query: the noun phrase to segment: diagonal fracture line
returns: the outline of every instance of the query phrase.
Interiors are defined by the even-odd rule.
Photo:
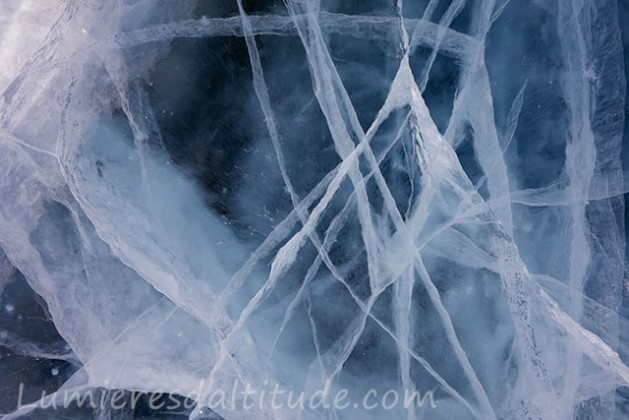
[[[509,193],[509,184],[508,169],[499,142],[494,119],[493,102],[488,72],[485,62],[485,41],[492,22],[492,14],[494,10],[495,0],[489,0],[472,4],[475,8],[470,25],[470,30],[474,38],[479,41],[476,52],[471,50],[469,55],[462,60],[463,66],[461,70],[457,91],[445,136],[456,147],[454,136],[466,120],[470,123],[475,133],[473,145],[476,157],[481,168],[487,176],[487,185],[490,196],[498,197]],[[497,217],[505,226],[507,233],[512,234],[513,218],[511,206],[508,204],[502,208],[493,208]]]
[[[253,270],[256,264],[263,258],[271,254],[275,248],[290,235],[292,229],[299,220],[297,209],[293,209],[271,232],[257,249],[253,253],[244,265],[233,275],[228,284],[219,295],[219,300],[223,301],[231,299],[243,285],[246,279]],[[306,196],[299,205],[298,208],[305,209],[309,208],[313,203],[323,195],[325,189],[336,175],[342,163],[339,163],[336,167],[329,172]],[[386,155],[392,146],[390,144],[379,159],[379,162]],[[373,172],[364,177],[368,179],[372,176]],[[397,136],[398,139],[402,134],[401,129]],[[352,196],[356,193],[352,192]]]
[[[470,404],[436,372],[425,359],[418,355],[406,345],[401,343],[399,344],[417,361],[422,365],[431,376],[433,376],[452,397],[464,405],[478,418],[482,418]],[[388,334],[398,343],[396,335],[368,310],[365,305],[341,276],[337,273],[334,277],[343,284],[363,313],[363,315],[370,317]],[[368,131],[365,137],[348,158],[346,161],[342,162],[332,181],[328,187],[326,194],[330,194],[330,188],[336,180],[337,182],[347,174],[351,160],[356,159],[361,150],[364,146],[368,138],[373,135],[373,130]],[[225,339],[227,342],[231,336],[241,328],[244,322],[243,321],[236,324],[230,333]],[[325,253],[322,256],[328,267],[334,274],[336,271],[334,267],[327,257]],[[317,207],[325,206],[325,195]],[[316,218],[316,208],[311,214],[310,224],[314,214]],[[240,314],[242,319],[244,314]]]
[[[419,252],[410,239],[408,229],[401,216],[386,182],[380,171],[377,163],[369,144],[369,132],[374,133],[381,124],[396,106],[410,105],[414,113],[422,107],[418,100],[421,96],[413,80],[407,56],[404,57],[384,104],[366,135],[363,136],[355,111],[347,95],[328,55],[324,54],[317,62],[328,64],[328,72],[319,71],[313,74],[316,83],[318,77],[323,79],[324,87],[326,80],[330,83],[329,77],[330,73],[334,75],[333,79],[337,85],[333,87],[329,86],[323,91],[333,91],[335,87],[341,94],[346,113],[350,115],[352,125],[355,132],[363,138],[354,151],[364,144],[365,154],[375,172],[377,184],[385,199],[385,203],[396,228],[407,238],[407,242],[415,251],[414,257],[423,266]],[[478,400],[488,415],[495,417],[488,398],[457,337],[448,313],[441,301],[437,293],[428,293],[439,313],[446,329],[448,338],[455,349],[455,353],[468,377]],[[287,247],[281,248],[277,258],[287,256],[293,260],[297,251],[303,242],[298,233],[290,240],[288,246],[295,238],[299,238],[286,253],[282,253]],[[322,35],[317,29],[317,21],[311,13],[308,20],[313,27],[314,34],[310,34],[317,41],[315,48],[319,45],[319,53],[324,49]],[[370,275],[370,282],[376,294],[385,287],[385,283],[376,284],[377,278],[373,279]],[[434,286],[429,277],[421,276],[426,288],[431,291]],[[300,29],[300,34],[310,56],[310,49],[307,45],[307,37]],[[429,119],[429,117],[417,115],[418,119]],[[345,163],[350,157],[341,156]],[[296,24],[299,30],[299,23],[296,19]],[[330,99],[324,96],[323,100]],[[317,67],[312,65],[314,71]]]
[[[513,101],[507,117],[506,129],[501,146],[501,152],[503,156],[505,155],[512,143],[519,120],[524,98],[524,94],[528,81],[527,79],[516,96]],[[483,184],[487,181],[487,173],[484,173],[482,177],[475,183],[474,187],[478,191]],[[488,173],[492,173],[498,164],[497,162],[489,168]]]
[[[254,85],[265,115],[268,129],[273,141],[284,180],[291,194],[291,199],[299,217],[304,223],[308,213],[299,211],[299,200],[294,193],[289,178],[285,171],[282,152],[279,143],[279,136],[276,128],[268,94],[264,80],[258,52],[251,31],[249,23],[239,0],[238,2],[254,75]],[[353,171],[353,180],[357,193],[363,198],[358,200],[363,228],[361,232],[365,232],[364,242],[369,255],[370,267],[370,279],[380,275],[374,270],[372,262],[376,262],[380,259],[375,257],[377,250],[376,235],[369,214],[369,207],[362,175],[359,180]],[[282,273],[283,269],[277,270],[275,265],[272,269],[269,279],[248,303],[242,311],[236,323],[229,333],[227,339],[240,329],[262,299],[274,288]],[[307,233],[326,264],[336,276],[341,277],[336,272],[320,240],[313,229]],[[274,264],[279,260],[284,263],[283,267],[287,267],[293,262],[276,257]],[[351,148],[350,144],[346,144],[345,149]],[[322,210],[326,207],[316,206]],[[358,167],[352,167],[354,169],[358,171]],[[352,141],[347,139],[348,143]]]
[[[396,206],[392,196],[384,179],[379,171],[377,164],[373,164],[374,159],[367,139],[369,139],[369,132],[374,132],[380,125],[391,110],[386,107],[395,108],[386,102],[391,101],[391,97],[398,93],[396,83],[404,83],[398,78],[402,73],[402,68],[406,69],[405,65],[403,65],[398,75],[394,81],[390,92],[385,103],[368,132],[363,138],[355,150],[364,144],[367,157],[373,157],[369,159],[376,173],[376,179],[381,191],[384,195],[387,206],[391,216],[399,232],[409,233]],[[430,295],[444,321],[444,326],[448,332],[448,336],[456,350],[455,351],[464,369],[470,380],[479,401],[487,413],[493,413],[487,396],[464,352],[457,338],[453,328],[448,314],[437,295],[433,293]],[[348,109],[348,113],[354,117],[353,121],[357,121],[354,110],[349,101],[348,97],[344,104]],[[361,134],[359,124],[353,123],[354,130]],[[413,110],[417,109],[418,104],[411,104]],[[410,68],[408,68],[408,73],[404,75],[407,79],[410,74]],[[425,281],[430,282],[430,278],[422,277]],[[342,91],[342,85],[337,87],[338,91]],[[435,286],[431,284],[426,284],[426,288],[430,289],[430,285]],[[344,157],[344,162],[352,157]],[[337,76],[338,84],[341,84],[337,74],[334,74]],[[342,95],[343,99],[347,97],[344,91],[345,95]],[[404,105],[404,100],[398,105]],[[316,29],[316,20],[313,24]],[[407,99],[406,103],[412,102]],[[330,68],[329,72],[334,71]],[[333,67],[330,62],[329,66]],[[383,285],[378,286],[383,287]]]
[[[306,196],[299,205],[297,209],[293,209],[271,232],[265,239],[261,245],[256,249],[247,261],[232,277],[228,283],[218,296],[221,301],[225,301],[231,299],[245,283],[246,279],[261,259],[271,254],[275,248],[289,236],[294,226],[299,222],[299,218],[298,214],[301,209],[305,211],[318,199],[324,194],[325,189],[334,178],[340,167],[340,163],[324,177]]]
[[[325,382],[324,373],[324,368],[323,361],[321,355],[320,345],[318,339],[316,323],[313,317],[312,312],[312,308],[310,303],[308,299],[305,302],[306,309],[308,316],[312,332],[315,349],[317,356],[316,358],[318,363],[321,370],[322,377],[321,378],[322,382]]]
[[[328,379],[334,378],[338,373],[349,356],[366,325],[367,318],[371,319],[388,335],[393,339],[397,346],[407,353],[427,371],[443,388],[452,397],[463,405],[479,420],[487,417],[482,415],[443,378],[430,364],[427,360],[415,352],[408,344],[401,341],[398,336],[377,317],[370,312],[379,295],[373,295],[366,304],[360,301],[356,296],[352,294],[361,311],[359,318],[354,321],[354,331],[347,331],[344,336],[335,342],[334,347],[340,347],[344,350],[329,350],[327,354],[332,353],[336,354],[342,352],[340,360],[336,360],[333,366],[333,372],[328,373]],[[351,345],[342,345],[348,341],[352,342]],[[337,355],[336,359],[340,359]]]
[[[369,152],[371,151],[366,140],[370,137],[368,133],[350,155],[342,156],[344,160],[341,166],[345,166],[347,170],[340,170],[335,177],[335,178],[329,186],[323,198],[315,208],[312,213],[308,221],[300,231],[278,252],[273,264],[269,280],[265,284],[242,312],[238,321],[230,333],[230,335],[239,329],[260,301],[274,286],[279,277],[294,260],[298,251],[302,246],[304,238],[310,235],[323,211],[329,202],[332,196],[337,190],[343,176],[350,172],[350,177],[352,176],[351,169],[356,168],[354,161],[357,159],[357,152],[361,145],[365,145],[364,148]],[[491,410],[490,405],[482,387],[462,350],[457,352],[457,356],[463,356],[461,362],[466,372],[469,376],[480,402],[485,408]],[[390,192],[379,171],[376,162],[376,174],[379,175],[379,185],[388,199],[387,201],[390,207],[393,204],[391,209],[389,210],[400,231],[406,231],[405,227],[393,200]],[[382,112],[378,113],[381,119],[376,118],[376,120],[370,129],[372,135],[382,122],[384,114],[388,115],[390,110],[384,113]],[[315,20],[314,25],[315,31],[315,37],[318,37],[320,42],[318,43],[319,49],[315,49],[315,53],[321,54],[322,47],[320,33],[316,32],[317,24]],[[361,188],[362,185],[358,179],[355,179],[356,175],[354,172],[354,179],[352,179],[355,188]],[[306,36],[299,31],[305,46],[307,42]],[[447,337],[456,339],[456,335],[452,330]],[[364,238],[366,247],[370,245],[369,236]],[[438,307],[443,306],[437,297],[434,303]],[[460,344],[457,339],[453,346],[460,348]],[[444,325],[447,329],[452,324],[444,321]],[[372,270],[370,274],[370,278],[373,282],[374,274]],[[445,313],[448,319],[447,312],[444,307],[440,313]],[[323,59],[324,63],[329,56],[324,54]],[[374,287],[382,289],[384,286],[381,284]],[[361,202],[368,204],[366,200],[359,200],[359,206]],[[375,232],[372,231],[371,237],[375,239]],[[307,53],[312,54],[311,49],[307,48]],[[371,157],[374,161],[373,153],[367,153]],[[373,258],[373,252],[371,257],[368,258],[370,263]],[[349,114],[355,116],[355,112],[352,107],[353,113]],[[298,21],[295,21],[299,29]],[[434,293],[430,297],[435,298]],[[327,118],[336,117],[332,115]],[[361,128],[358,126],[357,132]],[[336,130],[332,130],[333,135]],[[327,78],[324,77],[324,83]],[[342,123],[338,126],[342,127]],[[390,95],[387,99],[389,101]],[[328,84],[330,83],[328,78]],[[342,90],[342,87],[338,90]],[[339,151],[342,153],[342,149]]]
[[[260,60],[259,54],[248,18],[243,9],[241,0],[238,0],[239,11],[242,19],[242,25],[245,35],[246,41],[250,56],[250,61],[252,66],[254,81],[254,88],[259,99],[262,108],[269,133],[272,139],[273,146],[275,150],[282,177],[290,194],[293,206],[303,224],[307,220],[308,212],[299,207],[299,198],[295,192],[287,172],[283,154],[279,140],[279,135],[275,122],[275,118],[271,106]],[[243,310],[244,315],[250,313],[257,305],[267,292],[274,288],[274,281],[262,289],[256,295]],[[322,252],[326,252],[316,231],[312,231],[308,235],[316,249]],[[376,252],[375,245],[371,243],[370,238],[365,238],[366,246],[368,253],[373,256]],[[363,202],[366,202],[366,193],[363,186],[359,191],[359,195],[363,196]],[[367,219],[368,215],[368,211],[362,208],[363,219]],[[367,232],[373,231],[373,227],[370,227],[367,223]],[[370,237],[375,239],[375,232]],[[278,279],[280,276],[271,276]],[[377,260],[373,257],[369,260]],[[374,276],[377,275],[374,271]]]
[[[271,350],[271,354],[277,343],[281,333],[290,319],[298,304],[301,302],[307,287],[314,277],[323,261],[321,255],[318,255],[315,261],[310,267],[302,284],[295,297],[287,309],[283,320]],[[346,203],[341,211],[335,216],[326,232],[324,240],[324,249],[326,253],[329,252],[329,247],[333,244],[336,239],[338,234],[347,221],[351,207],[355,202],[356,192],[352,191]],[[379,158],[378,162],[380,163],[401,137],[403,132],[403,124],[396,136],[394,141],[390,142]],[[373,170],[364,177],[364,182],[366,182],[373,176]],[[405,121],[409,118],[406,116]]]
[[[454,0],[449,6],[439,23],[439,30],[435,45],[432,49],[428,62],[425,66],[420,77],[419,87],[420,91],[424,91],[428,82],[430,71],[435,61],[447,29],[465,6],[466,0]],[[423,28],[418,25],[413,34],[412,39],[415,39],[420,36]]]
[[[323,110],[333,113],[327,119],[331,120],[338,115],[346,115],[349,121],[342,121],[345,125],[351,127],[354,136],[363,140],[365,136],[354,108],[326,48],[317,22],[311,13],[309,21],[312,28],[310,36],[316,41],[315,49],[319,46],[318,55],[314,58],[319,58],[319,62],[323,62],[327,68],[314,72],[313,77],[322,87],[324,92],[336,92],[340,98],[340,104],[336,101],[327,107],[322,105]],[[404,223],[387,184],[380,170],[378,162],[368,142],[365,143],[365,155],[374,172],[377,186],[385,199],[385,204],[390,216],[395,221],[397,229],[404,232]],[[390,114],[393,109],[401,108],[406,105],[402,97],[407,96],[392,88],[397,85],[394,81],[384,106],[378,114],[370,129],[375,131]],[[308,53],[314,48],[308,48],[305,35],[301,35]],[[331,99],[324,95],[319,101],[328,103]],[[339,146],[340,156],[344,161],[348,156],[342,154],[342,150]],[[342,124],[339,129],[344,135],[346,131]],[[396,81],[401,73],[397,72]],[[371,284],[377,288],[383,286]],[[296,23],[300,29],[298,21]],[[315,66],[311,66],[316,70]]]
[[[299,207],[300,200],[293,187],[286,168],[285,159],[281,147],[278,129],[275,122],[275,118],[270,99],[260,59],[259,51],[256,44],[252,28],[249,19],[244,10],[242,4],[242,0],[237,0],[238,7],[241,19],[245,39],[249,54],[252,69],[254,89],[258,98],[265,118],[264,118],[278,161],[279,168],[284,182],[289,192],[294,209],[297,210],[298,216],[302,219],[306,216],[307,212]]]
[[[297,15],[291,3],[287,3],[288,10],[294,18],[300,37],[305,48],[312,74],[315,94],[328,125],[338,155],[344,161],[354,147],[346,122],[343,117],[343,107],[338,103],[336,91],[341,94],[341,100],[346,100],[334,79],[339,76],[332,69],[334,68],[313,14],[303,15]],[[381,269],[381,244],[375,228],[363,175],[359,167],[358,160],[354,160],[349,168],[349,178],[357,194],[357,202],[359,221],[362,227],[361,232],[364,245],[367,252],[367,261],[370,281],[371,285],[384,275]],[[285,265],[284,260],[279,263]],[[361,135],[363,130],[359,128]]]
[[[18,145],[22,147],[50,157],[54,159],[61,165],[59,158],[54,152],[44,149],[40,148],[20,139],[9,132],[9,131],[3,130],[0,133],[0,141],[4,141],[13,145]]]

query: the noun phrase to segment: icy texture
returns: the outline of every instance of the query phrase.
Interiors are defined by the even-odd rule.
[[[29,366],[47,366],[62,377],[40,404],[59,398],[67,391],[115,390],[164,392],[201,401],[189,418],[205,418],[203,404],[218,389],[229,395],[236,380],[258,389],[281,388],[310,396],[329,385],[331,393],[348,388],[351,401],[360,401],[369,390],[434,391],[435,406],[289,410],[266,405],[245,411],[239,406],[211,407],[221,418],[460,419],[613,419],[628,416],[627,296],[622,161],[625,85],[619,14],[613,1],[562,0],[554,1],[289,1],[283,2],[114,0],[103,2],[69,1],[48,9],[31,2],[4,0],[9,9],[0,11],[1,60],[0,167],[0,288],[3,308],[0,343],[14,359],[2,358],[2,389],[11,397]],[[29,415],[57,418],[59,411],[27,405],[17,408],[8,396],[1,401],[7,420]],[[133,418],[133,411],[104,408],[89,412],[74,410],[63,414],[77,418]],[[37,326],[17,317],[16,308],[36,305],[30,289],[42,300]]]

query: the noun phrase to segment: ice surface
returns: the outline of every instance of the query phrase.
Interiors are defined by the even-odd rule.
[[[38,2],[6,0],[0,14],[1,99],[0,106],[0,311],[0,411],[8,418],[116,418],[186,416],[190,418],[477,419],[619,419],[629,416],[628,322],[624,195],[625,77],[622,23],[629,13],[610,0],[506,1],[187,1],[115,0],[96,5],[74,0],[47,7]],[[162,392],[169,401],[192,401],[189,407],[141,409],[133,405],[136,393],[143,393],[142,402]],[[290,407],[289,391],[310,401],[323,393],[331,400],[345,391],[350,404]],[[429,404],[402,404],[409,391],[431,396]],[[258,390],[257,404],[251,407],[237,385]],[[108,404],[87,408],[80,398],[94,395]],[[284,393],[274,405],[267,394],[276,386]],[[114,405],[116,391],[124,391],[125,407]],[[60,407],[69,393],[75,395],[72,407]]]

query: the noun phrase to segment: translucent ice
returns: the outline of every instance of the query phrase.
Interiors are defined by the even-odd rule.
[[[623,45],[629,12],[612,1],[334,1],[193,1],[113,0],[96,5],[74,0],[46,8],[37,2],[8,0],[0,15],[0,122],[0,387],[3,418],[124,418],[184,415],[190,418],[479,419],[615,419],[629,416],[628,322],[624,210],[625,75]]]

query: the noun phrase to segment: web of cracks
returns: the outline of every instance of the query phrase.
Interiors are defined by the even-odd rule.
[[[489,27],[501,12],[487,6],[478,11],[478,23],[471,36],[452,30],[449,25],[465,5],[465,1],[454,1],[437,24],[429,22],[431,6],[423,19],[353,16],[304,10],[297,4],[287,3],[290,16],[248,16],[239,1],[240,17],[194,20],[165,24],[118,35],[115,40],[124,48],[151,41],[181,37],[244,36],[249,53],[255,89],[275,151],[285,185],[295,209],[273,231],[248,262],[216,297],[217,302],[227,301],[238,292],[255,264],[285,241],[274,257],[269,277],[233,323],[229,322],[222,334],[227,348],[231,337],[240,330],[264,298],[270,294],[294,261],[299,250],[308,241],[317,249],[317,255],[297,293],[285,313],[275,344],[298,305],[305,299],[308,286],[322,265],[345,287],[361,312],[361,316],[335,345],[342,350],[331,357],[317,353],[317,360],[327,380],[338,375],[364,329],[367,319],[371,319],[393,338],[407,361],[400,364],[401,369],[409,370],[408,356],[420,363],[444,388],[451,396],[465,405],[479,418],[494,415],[486,394],[458,338],[451,319],[423,262],[421,250],[432,238],[449,231],[467,244],[466,252],[484,256],[482,262],[500,272],[500,264],[452,226],[490,211],[490,206],[505,234],[511,234],[512,224],[509,201],[533,203],[541,191],[524,191],[514,194],[508,190],[504,150],[509,146],[522,104],[524,85],[515,100],[510,115],[511,126],[506,141],[500,144],[491,115],[491,100],[487,70],[483,62],[483,43]],[[304,198],[298,196],[287,173],[275,119],[255,39],[255,35],[295,35],[299,36],[307,53],[318,102],[325,116],[341,163],[333,170]],[[403,40],[401,65],[385,103],[367,132],[361,128],[354,108],[325,45],[324,32],[359,37],[381,37],[387,35],[376,29],[398,25]],[[445,329],[448,339],[481,407],[480,413],[435,371],[425,359],[413,351],[409,330],[410,298],[396,303],[397,331],[393,331],[371,312],[374,304],[383,291],[392,284],[410,291],[417,280],[425,287]],[[460,93],[445,137],[449,138],[462,120],[471,120],[485,136],[477,141],[486,152],[481,155],[480,164],[485,174],[479,183],[487,183],[493,202],[485,203],[477,194],[478,187],[462,181],[465,177],[454,155],[436,130],[421,99],[421,91],[425,89],[437,52],[452,55],[462,62]],[[401,214],[379,166],[388,152],[408,131],[412,132],[415,161],[424,180],[421,191],[415,199],[418,204],[406,215]],[[372,293],[365,303],[355,292],[332,261],[328,252],[355,206],[359,218],[366,254]],[[416,241],[424,229],[430,204],[440,192],[441,184],[453,189],[462,203],[470,203],[465,212],[456,215],[421,243]],[[370,141],[392,109],[411,106],[399,127],[398,134],[378,157],[370,147]],[[385,213],[379,217],[392,224],[397,236],[384,239],[376,226],[365,185],[373,178],[385,202]],[[323,213],[347,176],[353,187],[344,208],[333,218],[322,239],[316,230]],[[381,265],[383,252],[394,240],[401,241],[408,251],[405,273],[398,278]],[[430,46],[433,51],[417,84],[408,64],[408,57],[419,44]],[[442,149],[434,153],[446,154],[451,166],[444,169],[429,162],[438,157],[426,151],[434,143]],[[463,100],[472,95],[484,102],[483,112],[473,113]],[[528,337],[531,355],[537,352],[530,325],[522,325],[520,332]],[[523,293],[516,285],[505,279],[506,292],[514,297]],[[357,162],[361,156],[367,160],[371,170],[364,175]],[[287,238],[296,222],[303,226],[291,237]],[[528,308],[513,308],[513,316],[520,311],[527,312]],[[317,343],[315,322],[311,317],[314,339]],[[518,260],[517,255],[512,251],[508,258]],[[223,357],[229,357],[230,351],[222,351]],[[520,261],[518,270],[527,271]],[[402,378],[409,378],[408,372],[402,372]]]
[[[178,296],[166,294],[167,298],[215,331],[220,339],[220,356],[211,371],[209,385],[226,362],[244,379],[248,375],[233,358],[233,342],[262,303],[276,288],[308,242],[316,249],[316,256],[285,312],[268,358],[299,305],[309,308],[308,289],[323,266],[349,293],[360,314],[327,352],[320,352],[316,321],[308,311],[321,383],[337,378],[370,320],[394,340],[400,354],[399,373],[405,388],[412,389],[411,360],[421,365],[451,397],[461,403],[477,418],[495,418],[494,408],[456,332],[453,320],[424,261],[422,250],[441,234],[454,242],[461,255],[448,255],[489,269],[499,275],[518,338],[520,363],[536,372],[532,377],[542,388],[553,390],[552,380],[544,365],[534,333],[531,311],[541,311],[577,343],[574,349],[629,382],[629,371],[617,357],[608,359],[607,345],[581,328],[575,321],[580,314],[565,315],[532,279],[511,238],[513,231],[512,203],[572,206],[575,231],[585,223],[584,203],[592,197],[588,186],[597,179],[593,167],[570,171],[568,185],[512,192],[509,188],[505,152],[513,138],[526,86],[522,86],[511,107],[507,134],[500,140],[495,127],[489,78],[484,59],[485,37],[504,7],[482,1],[475,11],[470,36],[449,28],[466,4],[464,0],[452,2],[437,24],[430,22],[437,2],[431,1],[422,19],[402,19],[402,2],[396,3],[397,17],[352,16],[318,11],[315,3],[286,3],[289,16],[268,15],[260,16],[248,15],[238,0],[240,16],[221,19],[201,19],[164,24],[115,35],[117,46],[127,48],[161,40],[232,35],[245,37],[253,78],[253,85],[293,209],[273,230],[220,292],[211,292],[211,317],[200,315]],[[289,174],[256,40],[257,35],[298,36],[305,49],[317,99],[341,162],[304,197],[297,195]],[[393,26],[398,28],[400,44],[400,64],[385,101],[369,128],[365,132],[326,45],[324,34],[336,33],[347,36],[387,39]],[[415,350],[411,330],[412,290],[419,283],[426,291],[458,363],[463,370],[477,403],[470,402]],[[421,96],[438,53],[449,55],[461,63],[459,86],[448,128],[443,137],[438,131]],[[357,294],[329,253],[346,223],[355,213],[359,218],[361,239],[366,255],[370,294],[366,301]],[[420,188],[410,197],[407,213],[400,211],[380,164],[400,141],[410,144],[408,171],[421,174]],[[135,88],[123,104],[140,150],[147,148],[149,139],[160,136],[144,92]],[[466,121],[478,132],[474,143],[484,176],[473,186],[455,155],[456,133]],[[234,320],[226,313],[226,302],[235,299],[260,261],[274,255],[268,278]],[[383,150],[375,151],[370,144],[385,121],[398,110],[403,110],[395,135]],[[394,329],[372,312],[379,297],[391,286],[397,291],[392,310],[396,317]],[[348,179],[352,187],[341,210],[332,218],[322,236],[318,231],[331,202]],[[465,223],[490,231],[491,252],[482,248],[455,226]],[[432,53],[419,75],[413,74],[408,59],[419,45],[430,46]],[[383,200],[383,214],[378,214],[371,205],[367,185],[372,181]],[[386,263],[387,249],[404,249],[400,268]],[[568,167],[593,146],[590,142],[567,157]],[[436,210],[445,213],[445,221],[437,226],[429,224],[428,215]],[[438,207],[447,197],[455,196],[456,211]],[[585,238],[575,233],[572,246],[582,250]],[[484,200],[477,191],[486,183],[490,199]],[[601,191],[600,197],[613,196],[614,192]],[[361,159],[367,162],[367,171],[359,164]],[[574,109],[587,117],[587,110]]]

